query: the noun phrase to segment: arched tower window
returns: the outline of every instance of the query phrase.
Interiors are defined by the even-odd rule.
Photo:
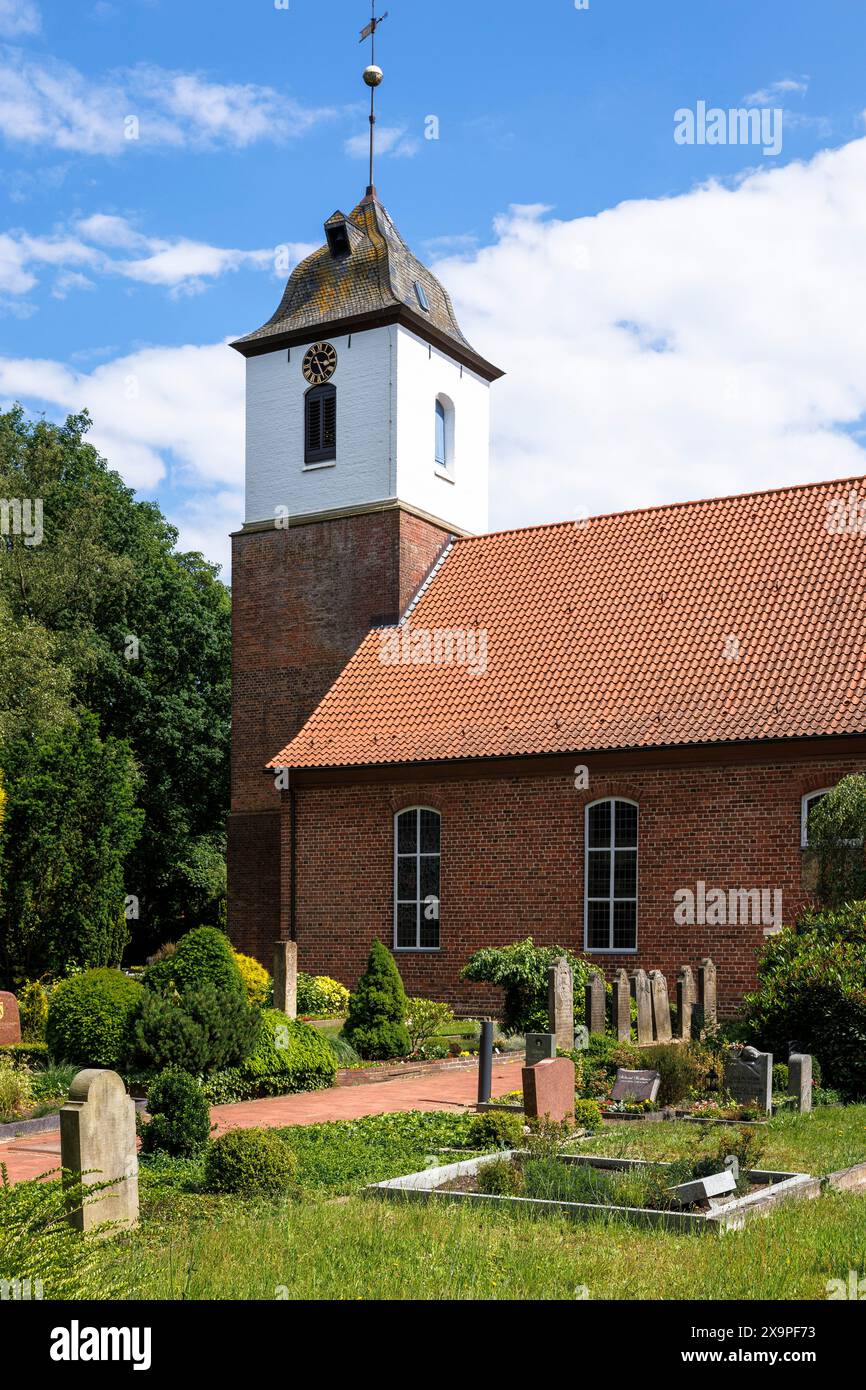
[[[454,457],[455,414],[452,401],[445,394],[439,394],[435,404],[435,447],[434,460],[436,468],[448,472],[453,471]]]
[[[336,460],[337,391],[332,383],[310,389],[305,396],[305,464],[309,465]]]

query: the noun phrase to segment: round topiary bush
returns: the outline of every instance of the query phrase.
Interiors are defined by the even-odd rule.
[[[246,997],[244,981],[234,957],[230,941],[224,933],[215,928],[205,926],[193,929],[178,940],[175,951],[144,972],[145,987],[164,989],[169,982],[182,995],[188,991],[209,984],[222,996],[240,993]]]
[[[411,1049],[411,1041],[405,1022],[407,1002],[403,983],[393,956],[380,941],[375,940],[369,956],[367,967],[351,997],[348,1018],[342,1033],[363,1059],[384,1060],[407,1056]]]
[[[269,973],[257,960],[233,950],[232,956],[240,974],[246,991],[248,1003],[253,1007],[261,1009],[267,1006],[272,996],[272,982]]]
[[[178,1069],[165,1069],[151,1084],[147,1098],[147,1109],[150,1116],[149,1123],[142,1129],[142,1150],[146,1153],[162,1152],[174,1157],[192,1157],[204,1148],[211,1130],[209,1107],[200,1087],[194,1077]]]
[[[287,1144],[271,1131],[259,1129],[229,1130],[208,1146],[205,1161],[205,1182],[209,1191],[235,1194],[244,1196],[271,1195],[295,1192],[296,1157]]]
[[[468,1127],[468,1138],[469,1146],[476,1149],[502,1148],[507,1149],[519,1148],[524,1143],[524,1119],[520,1114],[503,1111],[491,1111],[471,1116]]]
[[[49,1052],[55,1061],[72,1063],[81,1067],[116,1068],[124,1063],[129,1040],[131,1019],[144,993],[142,986],[118,970],[101,968],[73,976],[59,983],[50,996],[46,1033]]]
[[[270,1009],[263,1012],[258,1043],[241,1068],[241,1075],[255,1081],[257,1093],[261,1095],[287,1094],[329,1088],[333,1083],[338,1064],[336,1054],[322,1034],[303,1022],[291,1019],[279,1010]]]

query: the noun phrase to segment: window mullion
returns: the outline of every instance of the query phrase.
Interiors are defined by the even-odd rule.
[[[616,801],[612,800],[610,804],[611,811],[610,818],[611,831],[610,836],[609,894],[609,949],[614,950],[614,933],[615,905],[614,901],[615,879],[616,834],[615,830],[616,816]]]

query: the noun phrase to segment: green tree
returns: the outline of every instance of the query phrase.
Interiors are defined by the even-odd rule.
[[[196,553],[177,553],[177,534],[153,503],[139,501],[86,440],[88,415],[71,416],[62,427],[46,421],[29,422],[18,407],[0,416],[0,496],[42,500],[44,537],[41,545],[28,545],[24,536],[5,537],[0,568],[0,619],[18,630],[17,647],[35,676],[24,682],[30,705],[38,708],[40,690],[45,717],[86,709],[97,715],[102,738],[128,741],[142,775],[137,801],[144,814],[140,840],[127,851],[126,890],[138,898],[141,912],[137,953],[203,920],[221,920],[225,896],[224,824],[227,805],[230,704],[230,597],[215,568]],[[19,661],[0,643],[0,712],[4,687],[15,693]],[[26,713],[17,694],[10,710],[20,719]]]
[[[530,937],[503,947],[486,947],[474,953],[461,971],[461,978],[477,983],[486,983],[503,990],[505,994],[501,1025],[505,1033],[547,1032],[549,1028],[548,1009],[548,971],[561,957],[565,957],[573,971],[575,1016],[582,1019],[584,1010],[584,990],[590,970],[588,961],[559,946],[537,947]]]
[[[403,983],[393,956],[381,942],[377,940],[373,943],[365,973],[361,977],[351,998],[344,1036],[364,1059],[383,1060],[409,1055],[411,1042],[405,1021],[407,1002]]]
[[[129,935],[125,912],[124,861],[138,839],[143,813],[134,805],[140,777],[126,742],[114,738],[100,739],[96,717],[85,713],[64,727],[9,741],[1,749],[7,797],[0,853],[0,975],[7,984],[76,966],[118,965]]]
[[[826,907],[836,908],[846,903],[866,898],[866,783],[866,776],[856,774],[844,778],[817,803],[809,817],[809,846],[818,859],[818,898]]]

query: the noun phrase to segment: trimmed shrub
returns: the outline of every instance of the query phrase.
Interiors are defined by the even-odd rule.
[[[211,1130],[209,1107],[200,1087],[194,1077],[174,1067],[163,1071],[152,1083],[148,1091],[147,1105],[150,1121],[141,1131],[143,1153],[163,1152],[173,1157],[191,1157],[203,1150]]]
[[[315,1029],[298,1020],[291,1020],[281,1011],[270,1009],[262,1014],[260,1035],[256,1047],[240,1068],[241,1076],[254,1083],[258,1095],[274,1095],[326,1089],[332,1085],[337,1069],[337,1057],[326,1038]]]
[[[23,1042],[44,1042],[46,1030],[49,998],[46,990],[41,981],[28,981],[17,993],[21,1028],[21,1037]]]
[[[524,1121],[521,1115],[504,1111],[489,1111],[474,1115],[470,1118],[468,1128],[468,1146],[475,1149],[487,1149],[496,1148],[513,1149],[521,1147],[524,1141]]]
[[[758,961],[759,989],[744,1000],[745,1016],[752,1039],[777,1056],[786,1057],[791,1041],[821,1059],[822,1081],[851,1101],[866,1098],[866,904],[858,903],[824,915],[811,915],[796,932],[787,928],[767,942]]]
[[[595,1099],[576,1098],[574,1106],[574,1113],[575,1123],[577,1127],[593,1131],[600,1129],[602,1125],[602,1116],[600,1104]]]
[[[461,978],[474,982],[491,984],[505,991],[502,1028],[509,1035],[548,1031],[548,970],[562,956],[568,960],[574,976],[575,1016],[582,1019],[584,1011],[584,990],[590,969],[589,963],[560,946],[537,947],[530,936],[526,940],[503,947],[486,947],[473,954],[461,972]]]
[[[370,953],[366,971],[361,977],[351,1000],[347,1022],[343,1030],[345,1037],[363,1059],[384,1060],[408,1055],[411,1049],[411,1041],[405,1024],[406,998],[404,987],[394,958],[382,943],[376,939]]]
[[[272,996],[272,980],[266,969],[255,959],[233,950],[232,956],[240,974],[246,991],[247,1000],[251,1007],[263,1009],[270,1003]]]
[[[45,1038],[53,1060],[74,1063],[82,1067],[116,1068],[123,1064],[127,1051],[132,1017],[144,994],[142,986],[117,970],[102,968],[81,973],[60,982],[51,993]]]
[[[296,1157],[286,1143],[271,1131],[259,1129],[230,1130],[208,1145],[205,1160],[205,1184],[209,1191],[248,1196],[285,1194],[295,1191]]]
[[[38,1042],[23,1042],[12,1044],[0,1045],[0,1057],[5,1055],[34,1067],[44,1067],[48,1065],[49,1059],[47,1044]]]
[[[260,1029],[260,1015],[249,1007],[242,985],[221,994],[211,982],[188,990],[181,996],[143,989],[139,1006],[131,1023],[129,1057],[132,1066],[145,1071],[161,1071],[171,1066],[196,1075],[239,1064],[256,1046]]]
[[[207,984],[212,985],[220,996],[227,996],[237,992],[246,993],[243,978],[234,958],[231,944],[227,936],[216,928],[203,926],[186,933],[177,943],[175,950],[146,969],[143,982],[148,989],[163,989],[169,980],[180,995]]]
[[[495,1160],[480,1169],[477,1178],[478,1191],[488,1195],[501,1196],[518,1196],[523,1194],[525,1187],[525,1179],[522,1167],[510,1159],[505,1158]]]
[[[298,996],[297,1005],[299,1014],[317,1018],[336,1017],[345,1017],[348,1012],[350,997],[348,989],[339,982],[329,977],[321,976],[313,977],[300,971],[298,978]]]

